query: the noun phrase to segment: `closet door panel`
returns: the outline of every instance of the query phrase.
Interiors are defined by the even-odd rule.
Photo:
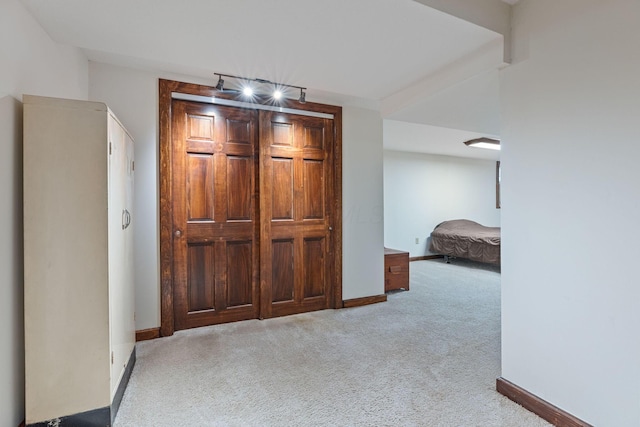
[[[323,186],[324,181],[324,168],[323,161],[319,160],[303,160],[303,178],[304,200],[303,217],[305,220],[314,219],[323,219],[325,215],[324,209],[325,205]]]
[[[226,185],[227,189],[227,219],[230,221],[249,221],[253,220],[252,204],[253,166],[253,159],[249,157],[228,156],[227,159]]]
[[[187,163],[187,185],[188,191],[187,196],[187,215],[189,221],[212,221],[214,217],[214,203],[213,184],[214,176],[213,155],[207,154],[189,153]]]
[[[255,111],[186,101],[174,101],[172,121],[173,214],[174,294],[174,314],[176,329],[180,329],[254,318],[258,316],[258,254],[256,250],[257,219],[256,186],[256,115]]]
[[[304,247],[304,257],[303,261],[304,267],[304,298],[321,297],[325,294],[325,272],[326,268],[325,263],[325,240],[322,236],[315,238],[305,238],[303,243]]]
[[[272,220],[293,220],[294,210],[294,163],[293,159],[285,158],[272,158],[272,172],[271,176],[272,196],[271,201],[272,207]]]
[[[205,310],[213,310],[215,307],[215,250],[213,244],[192,244],[188,246],[188,277],[187,281],[188,285],[188,295],[189,301],[188,308],[189,312],[195,312]]]
[[[294,270],[294,241],[290,239],[288,240],[276,240],[272,242],[271,279],[271,288],[272,302],[276,303],[286,301],[294,301],[294,287],[295,283]]]
[[[261,246],[261,262],[262,290],[261,313],[263,317],[277,316],[329,308],[331,295],[329,283],[330,254],[326,243],[329,239],[331,226],[327,201],[331,200],[333,184],[331,179],[333,122],[327,119],[289,114],[260,111],[261,203],[261,242],[271,242]]]
[[[226,254],[227,275],[226,279],[229,284],[226,288],[226,308],[241,307],[251,305],[253,300],[252,287],[252,263],[253,243],[250,241],[232,241],[227,243]]]

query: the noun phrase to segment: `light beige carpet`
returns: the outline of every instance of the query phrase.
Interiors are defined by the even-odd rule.
[[[177,426],[472,426],[537,427],[551,425],[495,392],[495,380],[500,374],[500,274],[495,268],[458,260],[451,264],[435,261],[411,262],[411,291],[390,294],[387,302],[363,307],[318,312],[260,321],[255,320],[178,332],[175,336],[138,343],[138,359],[114,427]]]

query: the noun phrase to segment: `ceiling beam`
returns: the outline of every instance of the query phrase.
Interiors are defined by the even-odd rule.
[[[501,36],[474,52],[447,65],[438,71],[427,76],[418,82],[381,100],[381,111],[383,118],[387,118],[415,105],[422,100],[482,73],[509,65],[511,58],[511,27],[512,5],[500,0],[413,0],[421,4],[487,29]]]
[[[511,63],[511,16],[512,6],[500,0],[413,0],[419,3],[493,31],[502,35],[504,39],[503,56],[503,61],[505,65]]]
[[[387,118],[415,105],[423,100],[485,72],[500,68],[503,64],[502,60],[503,44],[500,37],[474,52],[447,65],[438,71],[427,76],[420,81],[381,100],[380,105],[382,118]]]

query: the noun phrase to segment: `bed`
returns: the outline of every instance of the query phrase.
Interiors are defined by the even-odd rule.
[[[443,255],[446,257],[458,257],[480,262],[500,265],[500,246],[501,242],[500,231],[500,227],[486,227],[476,222],[464,219],[445,221],[437,225],[431,234],[431,238],[429,249],[431,252]]]

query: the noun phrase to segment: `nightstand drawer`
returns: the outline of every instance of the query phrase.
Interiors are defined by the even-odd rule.
[[[392,290],[402,289],[409,290],[409,253],[401,251],[385,248],[385,292]]]

